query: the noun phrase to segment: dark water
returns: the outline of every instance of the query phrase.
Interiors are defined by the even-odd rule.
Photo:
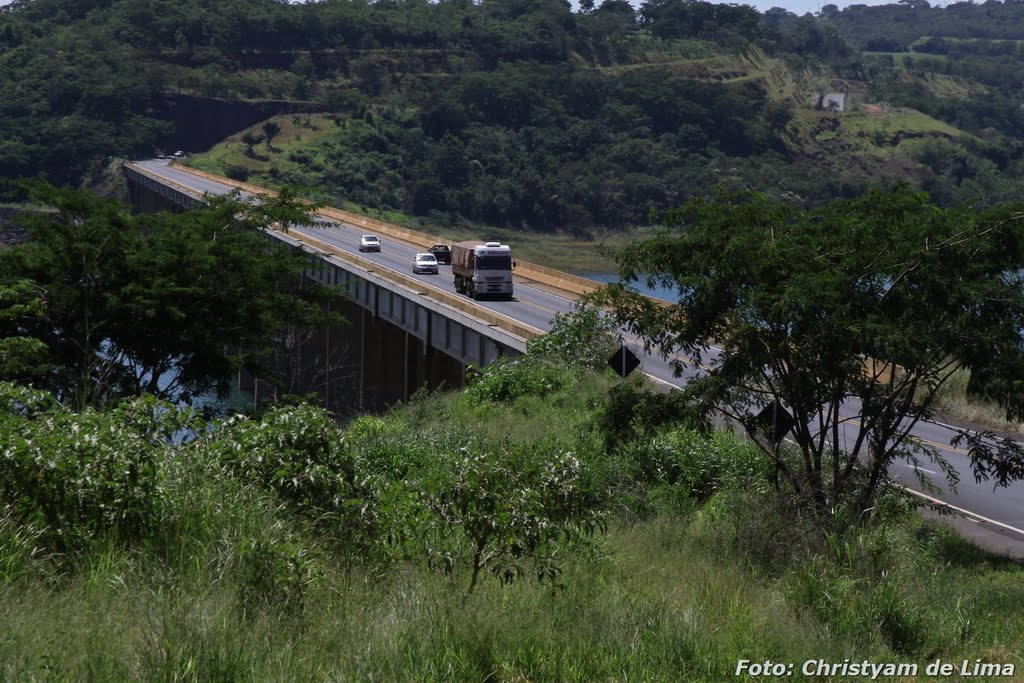
[[[231,415],[237,413],[243,413],[255,407],[254,397],[251,391],[240,389],[235,381],[232,386],[228,395],[223,398],[218,397],[215,392],[194,397],[192,407],[198,410],[211,409],[215,415]]]
[[[674,303],[676,302],[677,298],[675,289],[667,287],[661,287],[657,286],[652,288],[646,286],[646,283],[642,277],[641,280],[630,285],[630,289],[647,295]],[[581,276],[603,283],[619,282],[619,275],[612,273],[589,273]]]

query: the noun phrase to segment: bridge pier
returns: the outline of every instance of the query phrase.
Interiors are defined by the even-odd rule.
[[[407,399],[407,362],[405,332],[362,309],[362,320],[364,345],[360,364],[363,368],[362,399],[364,408],[373,411],[383,410],[389,405]]]

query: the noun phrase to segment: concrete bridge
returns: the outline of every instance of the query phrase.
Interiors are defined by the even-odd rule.
[[[575,296],[598,286],[594,282],[530,264],[520,263],[516,274],[528,271],[544,290],[522,286],[525,278],[517,277],[516,301],[490,304],[472,301],[454,292],[451,274],[444,266],[438,275],[412,275],[410,266],[413,254],[440,240],[436,237],[329,208],[319,210],[315,226],[268,231],[268,238],[287,243],[310,254],[305,276],[324,284],[341,288],[349,295],[339,310],[351,324],[319,331],[292,348],[278,350],[277,366],[294,378],[288,393],[318,393],[332,409],[380,409],[404,399],[421,387],[462,387],[467,366],[484,366],[499,358],[521,355],[528,340],[546,330],[554,313],[570,310]],[[237,189],[253,194],[271,191],[155,160],[124,164],[132,204],[138,211],[185,210],[203,202],[203,194],[221,194]],[[362,255],[356,251],[359,235],[371,231],[385,241],[381,254]],[[242,378],[242,385],[255,391],[259,400],[274,388],[250,378]]]

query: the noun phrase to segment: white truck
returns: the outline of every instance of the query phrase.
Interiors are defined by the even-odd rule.
[[[511,300],[513,295],[512,271],[514,266],[510,247],[496,242],[482,243],[476,239],[453,244],[451,248],[451,261],[456,292],[467,294],[474,299],[485,297],[495,297]]]

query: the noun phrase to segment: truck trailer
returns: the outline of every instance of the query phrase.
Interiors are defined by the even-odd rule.
[[[467,294],[474,299],[493,297],[511,300],[513,293],[512,271],[514,266],[510,247],[496,242],[483,242],[476,240],[470,240],[453,244],[451,248],[451,262],[456,292]]]

